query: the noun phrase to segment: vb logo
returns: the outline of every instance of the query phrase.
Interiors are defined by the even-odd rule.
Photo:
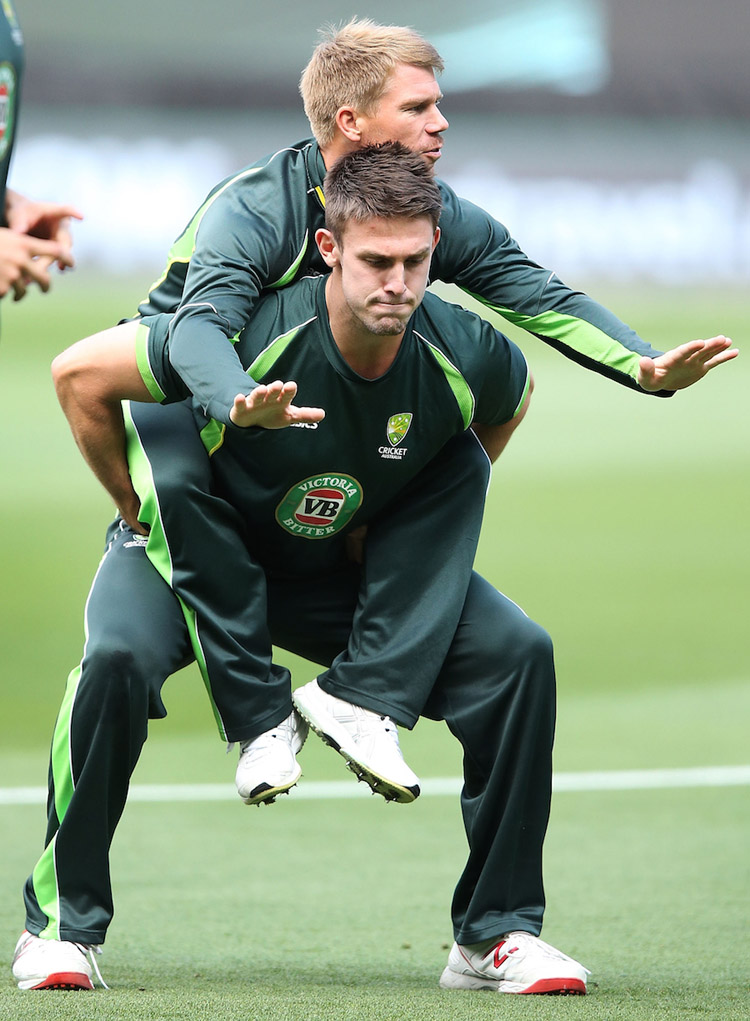
[[[295,518],[303,523],[313,525],[326,525],[335,519],[345,503],[345,495],[341,490],[333,489],[320,489],[304,495],[295,513]]]
[[[362,488],[355,478],[341,474],[311,476],[292,487],[277,507],[276,520],[284,529],[292,534],[311,539],[326,538],[337,533],[347,524],[362,502]]]

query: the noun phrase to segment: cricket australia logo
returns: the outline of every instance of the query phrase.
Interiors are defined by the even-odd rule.
[[[399,460],[405,456],[408,448],[399,445],[405,438],[412,423],[413,413],[404,412],[391,416],[388,421],[386,431],[390,446],[381,446],[377,449],[382,458]]]
[[[310,539],[327,538],[339,532],[349,521],[362,503],[363,491],[359,482],[351,476],[340,474],[310,476],[291,488],[276,508],[276,520],[288,533]]]

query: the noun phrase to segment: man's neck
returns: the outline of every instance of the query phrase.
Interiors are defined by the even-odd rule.
[[[337,300],[338,296],[335,288],[332,284],[332,276],[328,277],[325,294],[330,327],[334,342],[345,361],[357,374],[367,379],[375,379],[385,374],[393,363],[400,348],[404,335],[375,335],[354,319],[345,303]]]
[[[349,347],[340,343],[334,333],[334,340],[345,361],[358,375],[366,379],[376,379],[384,375],[390,368],[394,361],[403,340],[403,334],[398,337],[370,337],[374,342],[368,351],[362,341],[357,341]]]
[[[348,140],[338,132],[333,141],[328,145],[324,147],[320,146],[320,151],[326,170],[330,170],[339,158],[347,154],[356,150],[358,146]]]

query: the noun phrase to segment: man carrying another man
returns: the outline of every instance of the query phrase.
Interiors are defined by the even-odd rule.
[[[531,382],[521,351],[480,318],[425,293],[433,250],[439,241],[440,192],[423,160],[397,143],[359,149],[340,160],[326,178],[326,227],[318,229],[315,240],[331,274],[309,277],[262,297],[236,344],[237,356],[262,386],[246,400],[244,428],[225,429],[194,407],[195,424],[210,452],[215,491],[240,513],[258,588],[267,599],[267,616],[254,622],[259,656],[270,655],[270,641],[315,661],[330,662],[346,642],[359,596],[359,569],[347,559],[345,533],[387,507],[451,439],[477,424],[491,449],[501,448],[526,412]],[[538,940],[543,910],[541,854],[549,807],[555,703],[552,648],[547,635],[515,605],[474,573],[470,581],[460,621],[423,715],[445,720],[464,746],[465,784],[462,802],[470,856],[452,902],[455,945],[440,983],[447,988],[491,987],[506,992],[585,992],[585,968]],[[240,547],[222,551],[212,536],[209,563],[199,536],[175,544],[167,530],[162,539],[176,580],[189,570],[194,552],[203,584],[221,600],[220,586],[234,585]],[[152,459],[149,431],[134,424],[130,450],[132,475],[153,540],[170,513],[153,481],[172,468],[159,462],[163,452],[157,436]],[[168,400],[182,398],[185,386],[169,362],[169,335],[154,330],[149,333],[147,383],[155,379]],[[102,346],[85,386],[109,393],[111,375],[124,380],[134,362],[129,344]],[[292,377],[317,430],[268,429],[288,423]],[[288,680],[272,676],[246,695],[257,716]],[[398,458],[384,458],[380,451],[389,422],[405,439]],[[424,521],[423,547],[412,555],[431,557],[431,528]],[[143,382],[138,389],[120,388],[121,397],[149,399]],[[320,503],[331,503],[336,513],[322,514]],[[410,571],[411,558],[403,557],[402,575]]]
[[[442,67],[434,51],[411,32],[358,25],[317,50],[306,82],[325,82],[328,58],[342,59],[345,41],[363,66],[371,66],[373,53],[388,54],[390,37],[397,33],[402,46],[382,73],[380,88],[357,106],[345,97],[327,95],[327,105],[313,111],[314,87],[304,96],[321,141],[290,148],[216,188],[173,250],[165,275],[142,307],[143,320],[116,328],[102,343],[125,341],[134,357],[134,335],[148,335],[148,348],[160,335],[159,317],[166,312],[171,330],[169,358],[210,415],[231,430],[235,394],[248,392],[248,381],[232,346],[225,342],[247,323],[259,290],[286,285],[305,272],[327,270],[326,255],[310,242],[323,218],[322,174],[335,158],[369,143],[399,136],[431,166],[439,156],[441,133],[448,125],[435,106],[439,97],[433,71]],[[26,887],[29,930],[44,937],[23,951],[27,959],[46,941],[51,955],[76,942],[88,946],[102,941],[112,910],[106,859],[108,846],[127,793],[127,782],[145,737],[145,717],[165,715],[159,692],[165,676],[189,660],[190,650],[178,604],[146,562],[132,532],[112,530],[110,550],[96,581],[102,595],[89,602],[87,654],[71,678],[55,741],[62,745],[72,734],[82,753],[72,761],[72,777],[53,772],[63,796],[53,798],[48,848]],[[441,185],[444,235],[436,259],[441,277],[458,282],[555,344],[570,345],[573,356],[633,386],[638,378],[646,389],[675,388],[697,380],[729,348],[727,341],[700,342],[660,357],[597,304],[569,289],[523,256],[500,225]],[[427,490],[412,489],[396,515],[389,506],[372,522],[367,541],[367,578],[361,576],[363,613],[379,603],[369,596],[394,591],[411,605],[422,581],[409,577],[413,589],[396,582],[403,564],[404,534],[414,535],[415,506],[432,507]],[[496,620],[498,606],[469,572],[474,549],[468,541],[466,585],[460,579],[462,567],[449,559],[456,536],[439,528],[432,533],[434,558],[427,563],[448,580],[457,608],[452,627],[438,621],[437,630],[447,644],[438,667],[447,662],[450,640],[468,605],[476,611],[474,634],[504,634]],[[408,724],[420,714],[446,715],[432,686],[432,666],[406,687],[398,670],[400,656],[391,656],[392,674],[387,674],[387,652],[373,643],[364,659],[362,675],[381,685],[372,700],[376,709],[395,696],[394,716]],[[205,462],[192,420],[170,416],[171,409],[132,408],[137,436],[149,436],[151,464],[164,463],[153,444],[162,438],[164,459],[171,455],[168,474],[177,475],[175,459],[196,444]],[[73,428],[79,443],[129,521],[139,531],[140,498],[133,492],[128,474],[116,476],[120,440],[97,450],[102,421],[91,430]],[[93,828],[101,860],[97,869],[101,882],[89,914],[59,918],[54,904],[72,905],[76,899],[76,821],[82,818],[88,798],[89,841]],[[102,819],[84,765],[105,752],[90,736],[105,718],[112,739],[106,753],[121,766],[110,778],[117,797]],[[249,733],[226,734],[250,744],[270,733],[276,745],[281,722],[292,717],[288,678],[277,678],[272,690],[285,696],[265,722],[242,717]],[[317,639],[320,631],[305,636],[287,620],[289,642],[318,644],[315,659],[325,663],[346,648],[348,631],[339,630],[336,643]],[[101,671],[99,687],[90,681],[94,661],[103,650],[120,671],[125,648],[136,658],[124,678]],[[517,651],[539,667],[546,641],[531,622],[514,618],[513,625],[526,627],[528,641]],[[219,506],[206,482],[206,524],[215,539],[231,532],[237,520],[212,517]],[[495,939],[501,920],[494,920],[490,929],[458,920],[457,936],[471,946],[475,937]],[[118,724],[124,707],[116,701],[129,684],[141,694],[126,710],[137,723],[127,736]],[[477,501],[457,499],[447,519],[465,527],[455,508],[468,515],[480,506],[485,477],[478,473]],[[537,903],[524,918],[534,927],[540,921],[541,908],[522,881],[511,899]],[[274,592],[268,590],[271,632],[283,636],[285,621],[274,615]],[[470,419],[467,392],[449,371],[463,397],[459,406],[464,427]],[[139,614],[138,622],[118,619],[123,600]],[[339,687],[339,694],[366,691],[366,681]],[[290,724],[287,740],[292,760],[299,735]],[[542,706],[548,706],[551,659],[546,668]],[[543,733],[550,723],[546,707],[534,722]],[[122,637],[122,628],[129,624],[138,638],[137,646]],[[158,561],[159,535],[149,538],[153,558]],[[469,830],[475,825],[473,800],[466,819]],[[343,82],[353,78],[352,65],[344,65]],[[322,690],[332,695],[336,687],[329,678]],[[383,585],[373,586],[372,575],[379,570]],[[158,601],[160,613],[140,611]],[[373,666],[383,664],[383,677],[374,677]],[[550,761],[541,761],[540,772],[550,774]],[[64,900],[56,896],[61,884],[69,891]],[[472,452],[476,445],[467,437],[463,450]],[[539,783],[539,792],[549,788],[549,775]],[[476,539],[476,520],[465,534]],[[329,109],[327,124],[320,121],[321,110]],[[446,603],[445,622],[455,612]],[[448,442],[437,455],[440,459],[451,446]],[[468,584],[471,602],[464,604]],[[69,811],[77,799],[79,811]]]

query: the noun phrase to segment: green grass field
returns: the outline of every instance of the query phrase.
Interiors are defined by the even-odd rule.
[[[449,900],[465,851],[456,797],[426,796],[412,806],[387,806],[378,799],[289,799],[257,812],[231,800],[129,804],[112,852],[117,913],[100,963],[111,990],[90,995],[17,993],[9,972],[0,987],[0,1018],[233,1019],[245,1018],[480,1019],[492,1017],[619,1019],[747,1018],[750,1014],[750,971],[746,937],[750,892],[750,812],[747,786],[556,793],[546,852],[548,911],[544,935],[592,969],[591,994],[584,1000],[441,993],[436,986],[450,943]],[[555,638],[560,688],[556,770],[566,772],[746,765],[750,760],[748,464],[750,353],[668,402],[629,393],[568,363],[533,339],[521,341],[537,380],[530,414],[494,473],[478,568],[547,628]],[[0,788],[44,786],[49,735],[67,673],[81,655],[83,605],[112,509],[74,447],[51,387],[48,364],[57,350],[130,312],[142,285],[100,283],[81,274],[57,281],[54,294],[3,307],[0,349],[0,535],[2,686],[0,690]],[[166,683],[169,718],[154,725],[135,783],[233,783],[234,758],[226,759],[196,672],[188,669]],[[722,331],[747,346],[746,296],[737,292],[661,291],[591,291],[662,348]],[[8,961],[23,922],[20,888],[41,849],[44,810],[34,805],[1,805],[0,952]],[[458,777],[461,767],[455,744],[439,725],[422,723],[401,742],[411,763],[423,777]],[[301,755],[306,781],[347,779],[337,756],[311,739]],[[289,659],[297,684],[314,676],[314,666]]]

